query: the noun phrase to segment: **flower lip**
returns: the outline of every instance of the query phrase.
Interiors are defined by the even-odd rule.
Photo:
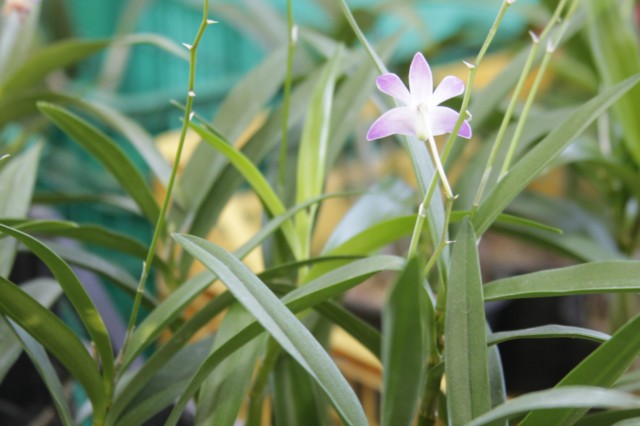
[[[402,105],[386,112],[373,123],[367,133],[367,139],[372,140],[381,138],[395,134],[414,135],[424,140],[430,136],[435,136],[453,132],[459,113],[449,108],[438,106],[443,102],[463,93],[465,88],[462,80],[454,76],[448,76],[433,90],[432,72],[424,56],[419,51],[413,58],[409,71],[409,90],[396,74],[390,73],[383,74],[377,78],[376,85],[380,91],[394,98]],[[457,134],[464,138],[470,138],[472,133],[470,124],[465,120]]]

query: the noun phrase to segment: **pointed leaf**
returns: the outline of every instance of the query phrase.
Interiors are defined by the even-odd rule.
[[[120,184],[130,195],[150,222],[155,223],[159,213],[159,208],[152,193],[143,177],[124,152],[106,135],[95,127],[76,115],[63,108],[48,103],[40,102],[37,106],[48,118],[97,159],[110,171]]]
[[[0,218],[26,218],[30,206],[33,192],[35,185],[41,149],[41,145],[37,145],[25,153],[15,157],[11,157],[6,165],[0,169],[0,211]],[[9,239],[2,239],[0,243],[0,275],[8,276],[13,266],[16,250],[16,241]]]
[[[595,387],[583,386],[568,386],[562,388],[533,392],[512,399],[470,422],[465,426],[474,426],[493,425],[496,421],[513,418],[533,410],[545,410],[568,407],[627,408],[640,408],[640,398],[628,393]]]
[[[487,336],[487,345],[493,345],[508,341],[517,339],[548,338],[579,338],[594,341],[600,343],[605,342],[611,338],[605,333],[579,327],[559,325],[546,325],[524,329],[505,331],[492,333]]]
[[[484,295],[485,301],[523,298],[601,293],[630,292],[637,292],[640,288],[640,261],[602,261],[526,274],[490,282],[484,286]]]
[[[217,274],[235,296],[278,342],[316,381],[328,395],[336,409],[349,424],[366,425],[367,421],[359,401],[346,381],[333,362],[322,347],[289,309],[266,288],[267,287],[238,260],[227,252],[204,240],[189,236],[176,235],[174,238],[193,255],[200,259],[207,268]]]
[[[553,131],[518,161],[508,173],[495,187],[481,204],[474,218],[473,222],[478,234],[483,234],[498,216],[519,193],[551,163],[563,150],[610,106],[637,84],[640,79],[640,75],[636,75],[608,89],[577,109],[564,123]]]
[[[447,387],[447,401],[449,417],[454,425],[463,425],[491,409],[489,378],[487,366],[487,349],[484,304],[482,298],[482,286],[475,232],[469,220],[465,219],[457,235],[451,258],[452,266],[448,282],[445,325],[446,346],[445,351],[445,371]]]
[[[68,265],[55,253],[45,245],[31,236],[13,228],[0,224],[0,232],[15,238],[23,244],[46,264],[63,289],[67,297],[74,307],[79,317],[96,346],[97,351],[100,357],[106,382],[109,386],[114,374],[114,364],[113,351],[108,333],[105,325],[90,297],[81,283]],[[28,331],[30,330],[25,324],[12,317],[17,323]]]
[[[103,383],[95,362],[75,334],[57,317],[12,283],[0,276],[0,311],[18,324],[57,358],[74,377],[82,384],[90,399],[95,413],[104,413],[107,404]]]
[[[383,350],[382,354],[383,372],[383,387],[381,419],[382,426],[402,425],[412,426],[416,414],[423,378],[427,350],[423,336],[425,332],[422,324],[420,311],[421,299],[428,297],[422,286],[422,280],[420,268],[416,258],[411,258],[392,288],[382,316],[382,334]]]
[[[298,203],[320,195],[324,189],[327,169],[330,123],[335,84],[340,71],[340,60],[342,56],[342,47],[338,46],[334,54],[325,66],[321,77],[311,98],[301,138],[298,154],[296,188],[296,199]],[[310,252],[312,232],[314,225],[317,209],[313,207],[305,211],[300,212],[296,217],[296,228],[301,247],[300,257],[307,257]]]
[[[630,366],[637,358],[640,348],[640,316],[637,316],[622,327],[606,342],[601,345],[561,380],[556,387],[560,389],[569,386],[581,385],[590,386],[611,387],[615,382]],[[581,408],[532,413],[524,419],[521,425],[557,424],[569,425],[573,424],[588,412],[588,407],[582,404]]]

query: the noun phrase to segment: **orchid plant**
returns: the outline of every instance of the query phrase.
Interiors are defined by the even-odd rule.
[[[514,0],[504,0],[474,62],[466,62],[467,81],[448,75],[435,89],[430,65],[419,51],[409,66],[408,86],[384,65],[394,46],[393,38],[373,45],[365,38],[345,0],[338,0],[339,9],[362,46],[350,47],[294,25],[292,0],[287,1],[285,45],[273,51],[227,95],[213,121],[198,114],[196,63],[204,32],[216,31],[209,2],[205,0],[196,36],[181,49],[161,38],[120,37],[114,44],[152,42],[187,60],[190,72],[183,104],[175,102],[182,119],[174,164],[167,164],[148,134],[130,118],[77,92],[63,90],[44,77],[114,43],[107,41],[73,40],[47,46],[12,67],[0,67],[0,124],[7,125],[0,154],[0,182],[14,182],[0,189],[0,379],[23,350],[41,373],[62,424],[140,425],[163,411],[165,425],[179,424],[187,407],[194,407],[196,425],[331,425],[497,425],[516,421],[523,425],[609,424],[636,421],[640,406],[638,373],[630,370],[640,351],[640,317],[635,311],[609,331],[553,324],[527,329],[493,332],[487,323],[485,302],[536,297],[610,293],[632,295],[640,290],[640,262],[634,256],[640,244],[637,208],[638,145],[635,94],[640,76],[639,43],[616,2],[559,0],[551,10],[538,6],[536,17],[548,15],[547,23],[487,88],[475,88],[475,75]],[[155,229],[151,242],[141,242],[110,228],[55,219],[37,220],[27,217],[30,203],[55,203],[59,197],[33,196],[41,146],[28,141],[36,134],[49,139],[48,126],[56,126],[100,161],[128,195],[127,203],[91,194],[92,202],[132,210]],[[582,159],[587,174],[594,162],[606,170],[612,188],[623,183],[625,193],[612,195],[623,223],[625,253],[601,249],[608,228],[588,222],[589,236],[571,230],[548,199],[549,210],[532,207],[527,186],[553,167]],[[599,346],[552,388],[508,398],[498,344],[507,340],[555,337],[592,340]],[[413,164],[418,188],[399,182],[347,193],[327,193],[325,187],[329,172],[350,138],[398,140]],[[571,257],[575,265],[486,281],[478,244],[488,231],[514,234],[527,242],[541,243]],[[328,332],[338,326],[361,344],[380,365],[379,402],[373,409],[355,391],[331,355]],[[257,195],[265,212],[259,231],[232,253],[205,238],[243,182]],[[122,346],[115,350],[106,319],[72,265],[89,268],[129,294],[133,304]],[[345,292],[377,274],[391,276],[379,330],[339,303]],[[359,197],[319,250],[313,244],[321,204],[331,198]],[[26,249],[42,260],[54,277],[16,286],[8,276],[18,249]],[[126,254],[140,262],[140,280],[135,280],[114,263],[85,249],[57,244],[57,236],[86,242]],[[35,21],[15,19],[0,29],[0,58],[23,46],[5,41],[36,31]],[[554,52],[563,48],[565,60],[583,52],[573,36],[586,32],[594,58],[583,59],[582,74],[558,72],[564,63]],[[154,177],[157,193],[103,127],[132,141]],[[362,111],[374,95],[373,85],[394,100],[362,135]],[[541,89],[553,62],[563,84],[587,88],[587,94],[564,91],[562,104]],[[49,356],[54,356],[69,374],[69,383],[86,393],[86,403],[74,411]],[[75,332],[48,308],[64,294],[81,323],[82,332]],[[181,155],[189,133],[202,140],[181,172]],[[252,270],[242,262],[255,248],[262,248],[264,270]],[[226,290],[184,312],[218,280]],[[150,290],[153,270],[168,292],[159,300]],[[198,340],[195,335],[214,319],[220,320],[215,331]],[[459,111],[441,104],[462,94]],[[584,148],[607,146],[617,159]],[[463,170],[455,180],[446,176],[453,164]],[[257,128],[238,145],[250,122]],[[205,267],[196,275],[190,271],[194,261]],[[403,249],[380,253],[392,244]],[[447,137],[440,151],[435,140]],[[622,38],[610,34],[625,27]],[[474,141],[456,145],[457,137]]]

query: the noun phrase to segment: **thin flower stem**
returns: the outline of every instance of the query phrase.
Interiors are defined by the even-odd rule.
[[[450,134],[445,144],[441,158],[437,164],[440,168],[432,180],[423,200],[420,205],[409,249],[409,257],[413,256],[416,252],[419,238],[423,227],[427,209],[438,181],[438,175],[446,177],[442,164],[446,162],[451,151],[465,117],[474,83],[475,76],[477,68],[491,44],[499,26],[508,8],[514,2],[505,0],[502,5],[477,56],[474,64],[467,64],[469,70],[466,88],[460,110],[460,113],[453,130]],[[448,182],[443,178],[444,186],[448,188]],[[449,186],[448,191],[453,199],[453,194]],[[445,218],[445,222],[449,223],[449,218]]]
[[[551,58],[553,50],[548,48],[546,51],[531,89],[528,95],[521,115],[518,120],[516,128],[510,142],[508,151],[502,166],[499,178],[500,181],[507,173],[509,169],[516,149],[532,105],[539,88],[541,82]]]
[[[279,157],[279,168],[278,185],[282,195],[284,195],[286,183],[287,147],[288,122],[290,106],[290,102],[292,83],[292,78],[293,58],[297,35],[297,29],[293,23],[292,0],[287,0],[287,14],[288,36],[288,49],[287,56],[286,73],[284,85],[283,104],[282,134]]]
[[[471,217],[474,217],[477,210],[482,199],[490,173],[493,168],[496,158],[502,144],[506,131],[512,117],[515,106],[537,56],[540,44],[540,40],[544,40],[547,36],[558,20],[567,0],[560,0],[552,16],[539,37],[530,31],[533,42],[523,70],[520,76],[502,121],[491,151],[483,174],[483,178],[476,194],[471,212]]]
[[[425,267],[423,272],[423,276],[428,276],[431,270],[437,261],[442,252],[448,243],[447,237],[447,233],[452,211],[452,209],[455,198],[446,198],[445,215],[445,222],[444,224],[440,242],[438,246],[430,258]]]
[[[500,9],[475,60],[474,64],[465,63],[469,70],[466,88],[462,103],[460,109],[460,113],[453,130],[450,134],[446,142],[443,151],[442,160],[445,164],[449,154],[457,137],[458,133],[465,118],[474,84],[477,68],[484,57],[493,40],[501,22],[506,12],[513,1],[504,0]]]
[[[513,136],[510,142],[509,148],[501,169],[499,180],[503,178],[509,170],[516,149],[522,134],[523,129],[528,117],[531,107],[539,89],[540,84],[548,66],[556,47],[560,42],[568,27],[569,19],[575,11],[578,4],[578,0],[573,0],[564,18],[563,23],[554,40],[548,42],[546,51],[531,89],[528,95],[522,112],[518,120],[517,126]]]
[[[195,72],[198,46],[207,26],[216,22],[208,19],[208,0],[204,0],[202,21],[199,28],[192,45],[185,44],[190,53],[188,93],[185,106],[183,123],[180,135],[175,158],[164,198],[146,258],[143,264],[143,268],[136,292],[124,342],[117,361],[117,375],[121,374],[120,368],[123,357],[136,324],[143,295],[161,234],[165,234],[165,219],[170,203],[185,140],[189,124],[192,117],[193,98],[195,97],[194,86],[195,88]]]

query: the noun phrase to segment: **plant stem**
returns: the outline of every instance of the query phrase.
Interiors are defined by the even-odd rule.
[[[502,121],[483,173],[483,178],[476,194],[471,212],[471,217],[474,217],[477,210],[482,199],[490,174],[503,141],[506,130],[510,122],[515,106],[537,56],[539,48],[540,41],[545,39],[557,21],[565,5],[567,0],[560,0],[551,18],[538,38],[534,33],[530,32],[533,43],[522,72],[517,83]]]
[[[288,35],[288,48],[285,80],[284,84],[283,105],[282,134],[279,157],[279,168],[278,185],[282,197],[284,197],[286,181],[287,147],[288,121],[290,106],[290,102],[292,82],[293,57],[297,34],[297,29],[293,23],[292,0],[287,0],[287,13]]]
[[[143,268],[136,292],[130,317],[123,345],[119,355],[116,367],[116,378],[121,372],[119,370],[123,357],[136,324],[144,290],[146,285],[161,234],[165,234],[165,218],[169,207],[178,170],[189,123],[192,117],[193,98],[195,97],[194,86],[195,88],[195,73],[197,54],[197,49],[204,32],[207,26],[215,22],[208,19],[208,0],[204,0],[203,15],[201,23],[192,45],[184,44],[190,51],[188,92],[185,106],[183,122],[175,158],[163,201],[146,258],[143,264]]]
[[[522,112],[520,116],[513,136],[510,142],[509,148],[502,166],[499,180],[503,178],[509,170],[514,154],[522,133],[524,125],[527,119],[534,99],[539,89],[540,84],[556,47],[560,42],[568,27],[569,19],[575,11],[578,4],[578,0],[573,0],[564,18],[562,27],[556,36],[555,41],[548,41],[546,51],[531,89],[528,95]]]

